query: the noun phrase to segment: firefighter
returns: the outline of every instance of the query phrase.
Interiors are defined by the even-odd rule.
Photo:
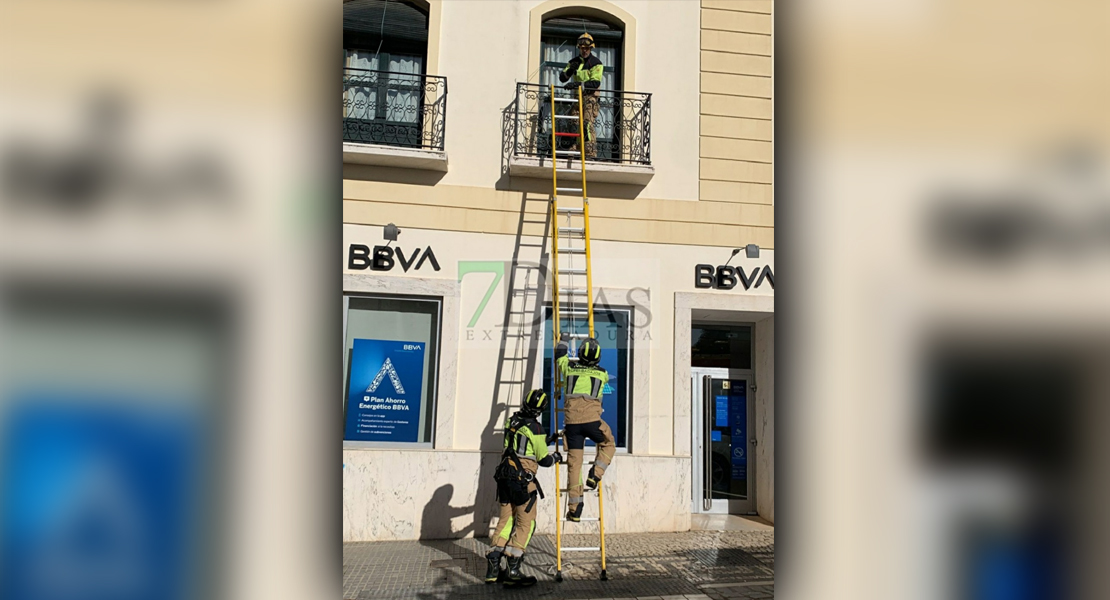
[[[597,339],[589,338],[578,348],[578,362],[572,365],[568,356],[569,346],[569,335],[563,331],[555,351],[556,363],[561,375],[565,377],[565,427],[563,433],[568,451],[568,521],[580,522],[583,508],[583,489],[581,476],[585,439],[590,438],[597,446],[596,459],[587,476],[586,487],[592,490],[596,488],[608,466],[612,463],[615,451],[615,441],[610,428],[600,417],[603,411],[601,401],[603,390],[609,378],[607,371],[599,365],[601,350]]]
[[[601,85],[604,67],[601,61],[592,54],[594,43],[593,37],[588,33],[583,33],[577,40],[579,55],[570,60],[559,76],[561,82],[565,82],[564,89],[573,90],[582,87],[585,120],[583,124],[583,130],[586,136],[585,149],[585,158],[591,159],[596,157],[597,152],[594,128],[594,123],[599,114],[599,89]]]
[[[500,516],[487,558],[488,566],[485,583],[501,582],[506,586],[524,587],[536,584],[536,578],[522,574],[523,556],[536,526],[537,495],[542,499],[543,493],[535,476],[539,466],[550,467],[556,462],[562,462],[562,457],[558,452],[548,453],[549,436],[545,436],[544,430],[538,419],[548,402],[548,395],[542,390],[536,389],[529,392],[521,409],[512,415],[505,424],[504,453],[495,475],[498,485],[498,498],[500,505]],[[502,573],[502,556],[507,558],[507,572]]]

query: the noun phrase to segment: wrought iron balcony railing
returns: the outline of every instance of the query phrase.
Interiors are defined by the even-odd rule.
[[[596,156],[587,159],[603,162],[650,166],[651,162],[651,93],[645,93],[602,89],[596,93],[596,116],[592,121],[596,138]],[[517,83],[512,132],[511,152],[514,156],[547,157],[552,156],[551,113],[550,86],[538,84]],[[556,128],[561,132],[578,132],[578,122],[572,119],[556,119]],[[577,104],[555,102],[556,115],[577,114]],[[578,143],[577,138],[559,136],[559,150],[573,150]],[[576,98],[577,92],[567,91],[556,85],[556,97]],[[594,110],[587,104],[585,112],[589,115]]]
[[[447,92],[447,77],[345,68],[343,82],[343,141],[348,142],[376,144],[441,151],[444,147]]]

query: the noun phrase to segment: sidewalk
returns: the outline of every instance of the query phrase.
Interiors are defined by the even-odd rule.
[[[608,581],[599,581],[600,567],[596,553],[564,554],[563,582],[555,583],[554,536],[536,535],[526,556],[526,572],[540,579],[536,586],[521,590],[504,589],[501,585],[484,585],[486,540],[471,539],[349,543],[344,545],[344,600],[397,599],[437,600],[482,598],[605,599],[622,598],[688,600],[773,599],[774,531],[693,531],[681,533],[613,534],[606,536]],[[597,545],[596,535],[564,535],[565,546]]]

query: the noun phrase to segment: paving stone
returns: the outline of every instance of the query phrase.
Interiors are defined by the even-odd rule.
[[[773,597],[773,585],[764,584],[774,580],[774,532],[685,532],[650,534],[610,534],[607,538],[607,581],[600,581],[600,557],[586,553],[564,554],[562,583],[555,582],[555,548],[553,536],[536,535],[528,549],[524,572],[540,579],[536,586],[519,590],[484,584],[486,540],[473,539],[353,543],[344,544],[343,598],[355,600],[371,599],[464,600],[480,598],[527,598],[595,600],[603,599],[756,600]],[[597,545],[597,535],[581,534],[564,536],[564,545]],[[758,585],[715,587],[730,583]]]

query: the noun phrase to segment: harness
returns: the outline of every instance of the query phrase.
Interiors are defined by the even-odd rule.
[[[524,445],[528,443],[528,438],[519,431],[535,421],[519,415],[514,415],[505,430],[505,436],[513,436],[503,452],[501,460],[494,474],[494,478],[497,482],[501,501],[507,501],[514,505],[523,505],[527,503],[529,510],[535,501],[535,495],[528,491],[529,484],[535,483],[540,499],[545,497],[541,485],[535,475],[524,468],[518,449],[522,436]]]

